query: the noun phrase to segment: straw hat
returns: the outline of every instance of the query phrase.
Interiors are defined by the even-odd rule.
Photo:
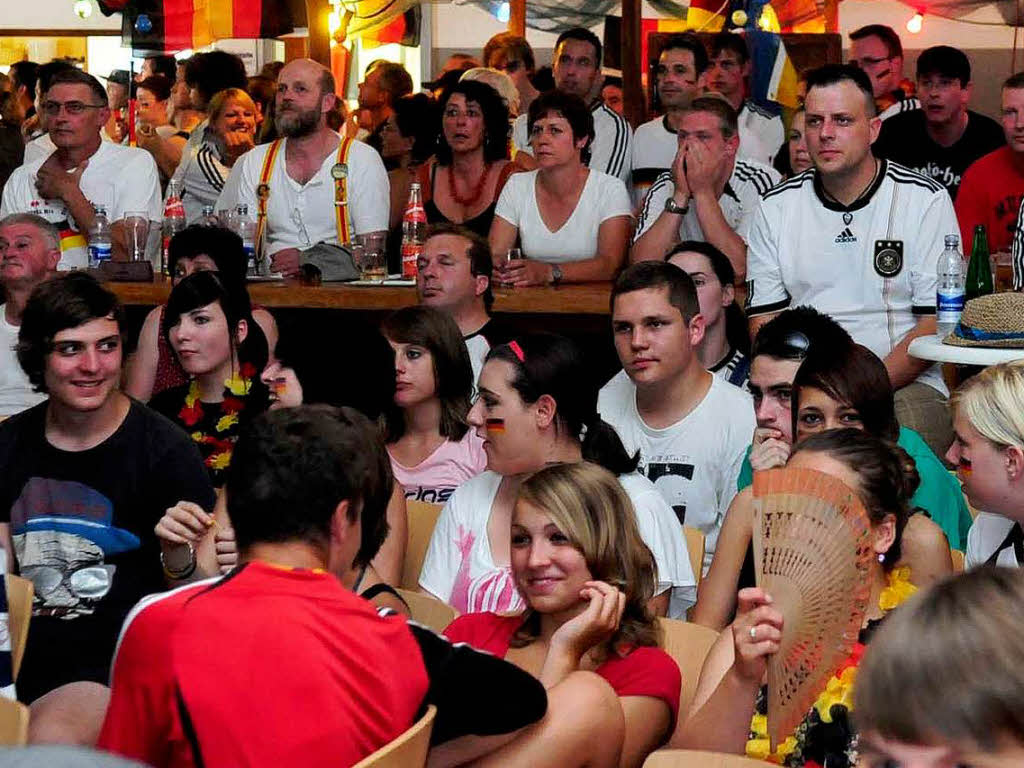
[[[980,297],[967,302],[960,321],[951,333],[946,336],[944,343],[959,346],[1008,348],[1024,348],[1024,294],[1012,292],[1003,292]]]

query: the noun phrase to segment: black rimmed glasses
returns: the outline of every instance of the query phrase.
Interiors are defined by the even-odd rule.
[[[77,116],[82,114],[89,109],[103,109],[106,105],[99,104],[89,104],[79,101],[69,101],[65,102],[47,101],[42,104],[42,111],[49,117],[55,117],[59,115],[62,108],[69,116]]]

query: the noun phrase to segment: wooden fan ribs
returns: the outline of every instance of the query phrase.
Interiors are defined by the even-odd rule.
[[[755,473],[753,490],[755,501],[754,550],[758,584],[771,594],[785,621],[780,650],[768,660],[768,732],[773,750],[794,730],[842,662],[849,656],[859,633],[867,603],[870,550],[870,522],[857,496],[837,478],[810,470],[784,469]]]

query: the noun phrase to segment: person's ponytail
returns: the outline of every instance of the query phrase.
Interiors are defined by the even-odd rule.
[[[585,433],[582,439],[582,455],[584,459],[599,465],[616,475],[628,474],[636,471],[639,461],[639,452],[629,456],[616,430],[601,418],[596,412],[585,424]]]

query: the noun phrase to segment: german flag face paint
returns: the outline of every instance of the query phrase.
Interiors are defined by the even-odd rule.
[[[485,424],[487,432],[491,434],[503,434],[505,431],[505,420],[501,418],[487,418]]]
[[[958,471],[961,476],[966,477],[970,477],[972,470],[972,461],[961,456],[958,462]]]

